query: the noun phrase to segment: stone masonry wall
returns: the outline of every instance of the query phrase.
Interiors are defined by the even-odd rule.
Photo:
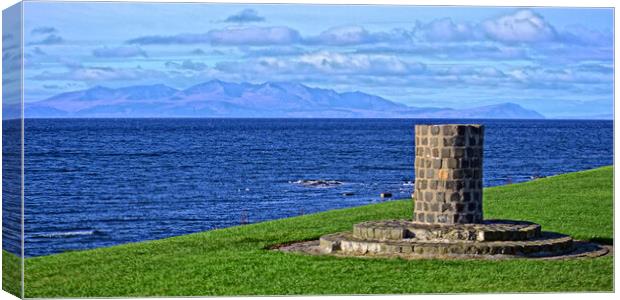
[[[413,222],[427,224],[450,224],[479,223],[483,221],[482,204],[482,169],[484,129],[482,125],[415,125],[415,150],[416,154],[415,163],[415,182]]]

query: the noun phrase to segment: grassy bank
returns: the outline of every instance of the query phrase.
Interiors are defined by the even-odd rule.
[[[613,287],[613,258],[609,256],[593,259],[554,261],[515,260],[499,261],[454,260],[450,261],[432,260],[369,259],[311,256],[263,250],[268,246],[279,243],[317,238],[322,234],[347,230],[356,222],[378,219],[409,218],[411,210],[411,201],[403,200],[224,229],[146,242],[26,259],[26,297],[141,296],[338,294],[364,294],[415,293],[567,291],[610,291]],[[569,234],[578,239],[593,239],[610,242],[613,237],[613,172],[611,166],[599,169],[545,178],[526,183],[485,189],[485,218],[504,218],[530,220],[542,224],[544,229]]]
[[[2,289],[14,295],[19,296],[21,293],[21,261],[19,257],[15,255],[3,250],[2,253]]]

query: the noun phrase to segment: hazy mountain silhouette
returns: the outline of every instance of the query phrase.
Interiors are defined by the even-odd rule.
[[[25,116],[31,118],[40,117],[335,117],[357,118],[364,117],[405,118],[502,118],[537,119],[545,117],[535,111],[525,109],[517,104],[507,103],[464,109],[437,108],[431,107],[412,107],[390,101],[381,97],[357,91],[340,93],[330,89],[312,88],[299,83],[283,82],[267,82],[262,84],[234,83],[213,80],[180,90],[162,84],[134,86],[114,89],[98,86],[85,90],[63,93],[38,102],[25,103]]]

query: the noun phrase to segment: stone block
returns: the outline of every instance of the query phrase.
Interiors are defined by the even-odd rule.
[[[415,184],[416,188],[422,189],[426,189],[427,187],[427,182],[429,181],[422,179],[418,180],[416,180]]]
[[[443,224],[447,223],[448,221],[448,217],[446,215],[440,214],[442,215],[437,215],[437,222]]]
[[[449,197],[450,201],[454,202],[458,202],[462,201],[460,194],[457,192],[451,192]]]
[[[423,206],[421,202],[420,201],[416,201],[415,204],[416,210],[422,210]]]
[[[459,162],[457,159],[453,158],[446,158],[441,161],[443,161],[442,165],[443,163],[444,168],[451,169],[455,169],[459,167]]]
[[[439,181],[437,180],[430,180],[429,183],[430,181],[428,188],[432,189],[433,190],[437,190],[439,185]]]
[[[471,201],[471,193],[469,192],[463,192],[463,202],[467,202]]]
[[[428,202],[432,201],[433,199],[433,192],[431,191],[426,191],[424,195],[425,195],[425,196],[424,200]]]
[[[451,148],[447,147],[443,147],[445,148],[441,148],[441,153],[440,157],[439,155],[436,157],[446,158],[450,158]]]
[[[435,222],[435,218],[434,214],[430,214],[430,213],[426,215],[426,222],[429,223],[433,223]]]
[[[458,165],[461,169],[462,168],[466,169],[470,167],[469,160],[465,159],[460,158],[462,159],[457,159],[458,161]]]
[[[450,136],[454,135],[455,131],[455,127],[453,126],[443,126],[443,135],[446,136]]]
[[[444,202],[445,200],[445,192],[439,191],[435,193],[436,201],[439,202]]]
[[[462,158],[466,156],[465,148],[461,147],[454,147],[452,150],[453,157],[456,158]]]

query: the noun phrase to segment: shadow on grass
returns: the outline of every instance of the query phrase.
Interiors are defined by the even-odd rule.
[[[598,237],[594,237],[594,238],[589,239],[589,242],[605,245],[613,245],[613,238]]]
[[[267,245],[263,247],[263,250],[275,250],[283,247],[288,246],[299,243],[305,242],[316,241],[320,239],[320,236],[315,236],[317,237],[313,237],[305,239],[290,241],[279,243]]]

